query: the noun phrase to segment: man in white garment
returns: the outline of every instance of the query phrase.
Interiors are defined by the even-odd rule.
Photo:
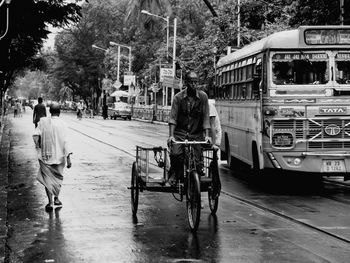
[[[52,211],[54,206],[58,207],[62,207],[62,202],[58,199],[63,179],[63,169],[67,163],[67,168],[71,168],[71,160],[70,158],[71,152],[69,148],[68,141],[67,127],[61,118],[59,118],[60,112],[60,105],[57,103],[53,103],[50,107],[51,116],[47,117],[41,118],[37,128],[37,132],[40,136],[39,143],[37,144],[38,156],[40,167],[37,177],[38,181],[44,185],[49,203],[45,206],[46,211]]]
[[[216,109],[215,106],[215,102],[212,98],[208,100],[209,104],[209,118],[212,142],[214,147],[217,149],[218,149],[221,143],[221,141],[222,133],[220,120]]]
[[[221,182],[219,174],[218,165],[218,151],[221,143],[222,133],[220,120],[215,106],[215,102],[212,98],[208,100],[209,106],[209,115],[210,129],[210,133],[214,150],[213,161],[215,164],[213,168],[212,174],[214,183],[214,189],[213,189],[215,197],[220,195],[221,189]]]

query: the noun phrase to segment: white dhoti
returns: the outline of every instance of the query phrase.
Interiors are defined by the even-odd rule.
[[[65,166],[65,164],[64,163],[60,164],[46,164],[41,160],[39,160],[40,167],[37,176],[37,180],[47,188],[49,192],[50,193],[55,196],[58,196],[60,191],[63,179],[63,170]]]

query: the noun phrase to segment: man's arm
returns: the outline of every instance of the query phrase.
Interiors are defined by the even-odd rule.
[[[33,123],[35,123],[36,107],[35,105],[33,112]]]
[[[174,137],[174,135],[175,125],[173,124],[169,124],[169,137]]]

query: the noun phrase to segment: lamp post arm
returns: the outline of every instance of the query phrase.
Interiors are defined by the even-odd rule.
[[[165,20],[163,21],[167,21],[167,18],[165,18],[161,16],[151,13],[146,10],[141,10],[141,13],[151,16],[159,18]]]
[[[103,50],[101,51],[107,52],[107,49],[102,48],[93,44],[92,47],[96,49]]]
[[[0,35],[0,40],[5,37],[8,31],[9,27],[9,8],[7,5],[7,15],[6,24],[6,28],[4,33],[1,37]]]

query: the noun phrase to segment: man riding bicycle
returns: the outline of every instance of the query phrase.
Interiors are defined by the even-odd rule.
[[[173,183],[183,178],[183,164],[184,160],[183,157],[184,145],[174,144],[170,142],[176,140],[179,141],[189,140],[204,141],[202,140],[209,141],[209,131],[210,127],[208,98],[205,92],[198,90],[197,86],[198,82],[198,75],[194,72],[190,72],[185,75],[184,82],[186,88],[175,95],[172,104],[169,121],[169,135],[168,144],[170,148],[170,155],[171,169],[169,181]],[[199,175],[203,175],[203,169],[202,150],[200,145],[194,145],[195,154],[195,158]]]

